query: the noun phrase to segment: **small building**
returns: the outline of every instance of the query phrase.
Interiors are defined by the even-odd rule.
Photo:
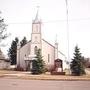
[[[10,65],[10,61],[7,59],[5,57],[2,51],[1,50],[0,48],[0,69],[9,69]]]

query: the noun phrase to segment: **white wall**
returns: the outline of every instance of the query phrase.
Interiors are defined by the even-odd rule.
[[[35,52],[34,49],[36,45],[38,49],[41,49],[41,44],[42,43],[38,44],[33,43],[32,45],[31,43],[31,48],[30,53],[31,55],[35,55]]]
[[[18,59],[17,65],[19,65],[19,62],[21,67],[25,67],[25,63],[24,59],[25,55],[28,56],[30,52],[30,42],[28,42],[28,43],[21,48],[20,47],[20,52],[18,54],[19,58]]]
[[[63,62],[63,70],[69,67],[68,66],[66,63],[66,59],[67,60],[66,56],[61,54],[62,53],[58,53],[58,58],[60,58]]]
[[[42,53],[43,59],[47,65],[53,65],[54,64],[55,56],[55,47],[51,45],[46,41],[44,40],[42,40]],[[50,59],[48,63],[48,53],[50,55]]]

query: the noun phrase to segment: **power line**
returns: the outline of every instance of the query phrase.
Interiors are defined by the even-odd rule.
[[[90,20],[90,16],[89,18],[84,18],[72,19],[68,19],[68,22],[73,22],[76,21],[74,22],[83,21]],[[63,20],[65,19],[61,20],[53,20],[41,22],[44,23],[56,23],[63,22],[67,22],[67,20]],[[7,22],[7,24],[32,24],[32,22]]]

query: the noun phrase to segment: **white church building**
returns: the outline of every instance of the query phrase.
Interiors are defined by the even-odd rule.
[[[32,22],[32,27],[31,40],[26,44],[22,47],[21,48],[19,43],[17,46],[17,66],[19,66],[23,68],[24,70],[28,70],[32,68],[32,60],[34,60],[36,55],[36,51],[37,49],[41,49],[41,53],[44,61],[46,65],[46,66],[50,67],[50,66],[54,65],[54,60],[58,58],[58,44],[56,41],[55,45],[53,45],[48,42],[44,39],[42,39],[41,27],[42,23],[40,19],[38,19],[38,11],[35,18]]]

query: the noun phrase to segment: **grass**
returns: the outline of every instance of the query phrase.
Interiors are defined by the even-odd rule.
[[[80,80],[86,80],[84,81],[89,80],[90,82],[90,73],[89,75],[77,76],[63,75],[52,75],[48,72],[44,74],[38,75],[33,75],[27,72],[16,71],[4,70],[0,70],[0,77],[8,77],[13,78],[14,77],[22,79],[26,79],[35,80],[69,80],[70,81],[75,80],[73,81]]]

